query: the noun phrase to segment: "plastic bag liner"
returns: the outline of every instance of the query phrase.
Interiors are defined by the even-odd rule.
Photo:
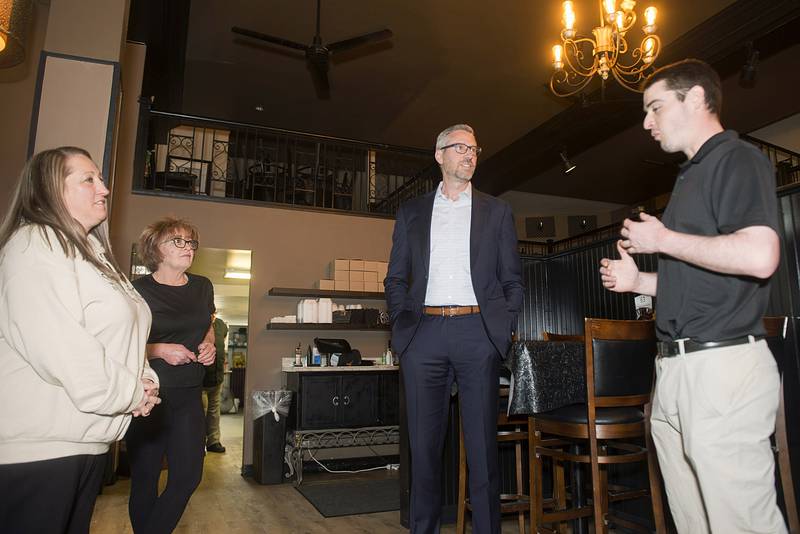
[[[290,409],[293,392],[288,390],[273,390],[269,391],[252,391],[253,410],[252,413],[253,421],[271,412],[276,420],[274,421],[279,421],[281,416],[287,417]]]

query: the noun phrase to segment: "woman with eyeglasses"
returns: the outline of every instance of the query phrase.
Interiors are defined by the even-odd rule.
[[[123,438],[133,416],[140,420],[158,404],[158,379],[146,363],[145,349],[151,318],[149,309],[115,262],[109,243],[106,200],[109,193],[99,169],[85,150],[66,146],[39,152],[26,163],[0,227],[0,430],[0,531],[12,533],[47,532],[88,533],[94,505],[102,484],[110,444]]]
[[[216,354],[211,315],[215,313],[213,287],[208,279],[188,272],[199,244],[197,229],[186,220],[167,217],[150,224],[139,237],[138,252],[151,274],[135,280],[133,284],[150,307],[153,319],[147,346],[147,358],[160,377],[162,405],[148,420],[131,426],[126,438],[131,470],[131,493],[129,501],[129,513],[134,533],[170,533],[176,527],[191,496],[202,479],[205,437],[205,419],[201,397],[205,367],[214,364]],[[159,495],[158,484],[164,454],[167,460],[168,474],[166,489]]]

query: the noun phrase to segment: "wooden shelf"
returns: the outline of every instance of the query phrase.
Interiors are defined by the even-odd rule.
[[[385,294],[383,293],[356,291],[342,291],[313,289],[273,287],[268,292],[269,296],[314,298],[325,297],[347,299],[372,300],[385,300]]]
[[[369,331],[384,332],[392,330],[388,325],[377,327],[361,327],[348,324],[324,323],[267,323],[266,330],[340,330],[363,331]]]

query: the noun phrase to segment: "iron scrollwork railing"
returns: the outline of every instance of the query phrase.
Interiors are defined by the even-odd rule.
[[[285,478],[295,477],[295,484],[300,485],[303,479],[303,451],[331,448],[339,448],[364,446],[398,444],[400,440],[399,427],[395,425],[391,426],[368,427],[353,429],[336,429],[312,431],[308,430],[303,431],[299,430],[287,433],[285,451],[285,461],[290,469]]]
[[[430,167],[432,155],[429,151],[246,124],[150,110],[148,101],[142,99],[134,171],[134,190],[157,192],[161,194],[201,196],[223,201],[286,204],[301,207],[393,216],[399,204],[393,200]]]

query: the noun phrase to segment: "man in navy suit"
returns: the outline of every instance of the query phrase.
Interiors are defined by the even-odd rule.
[[[501,357],[507,352],[524,296],[516,233],[509,204],[474,190],[470,183],[480,152],[472,128],[461,123],[443,130],[436,139],[435,156],[444,178],[435,191],[403,203],[397,214],[385,291],[392,324],[393,349],[399,356],[405,391],[412,464],[411,479],[410,525],[412,534],[438,533],[441,507],[441,465],[450,393],[453,380],[457,383],[468,467],[474,534],[500,533],[500,501],[496,435],[498,408],[498,373]]]

